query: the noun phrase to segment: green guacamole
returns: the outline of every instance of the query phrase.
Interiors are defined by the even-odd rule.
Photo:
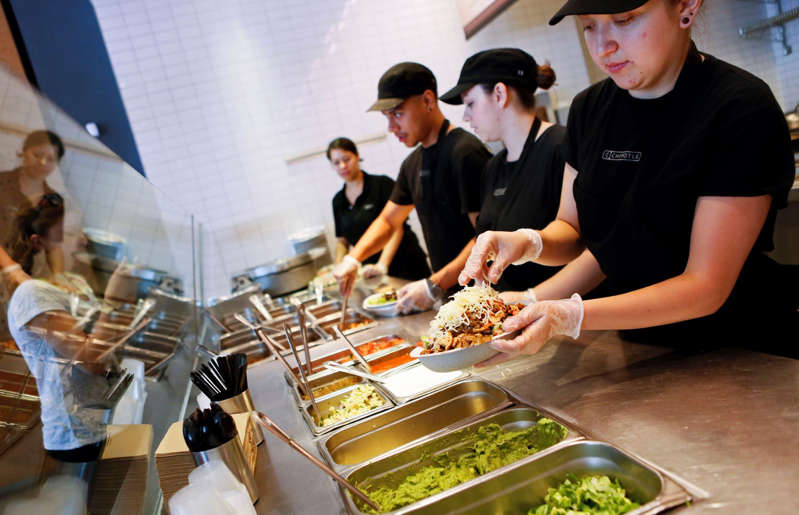
[[[443,454],[433,457],[423,456],[421,460],[431,462],[416,472],[391,482],[398,485],[394,489],[386,486],[369,487],[359,484],[359,488],[380,506],[380,513],[392,511],[458,485],[518,460],[555,444],[564,438],[567,431],[562,425],[548,418],[541,418],[535,425],[520,431],[505,431],[497,424],[488,424],[479,428],[473,438],[464,449],[458,449],[457,455]],[[370,513],[376,513],[367,506],[361,505],[361,509]]]
[[[527,515],[614,515],[623,514],[635,509],[640,506],[628,498],[625,491],[617,480],[611,479],[605,475],[597,475],[578,478],[570,474],[557,488],[549,488],[544,504],[530,510]]]

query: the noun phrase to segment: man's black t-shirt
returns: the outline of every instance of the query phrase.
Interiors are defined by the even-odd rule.
[[[756,306],[763,307],[775,298],[777,285],[767,283],[769,264],[764,252],[773,248],[772,237],[777,208],[784,207],[795,173],[786,120],[767,85],[752,74],[706,54],[702,56],[693,46],[672,92],[655,99],[636,99],[608,78],[580,93],[571,106],[568,124],[568,161],[578,172],[573,188],[582,236],[607,277],[607,286],[613,294],[642,288],[681,274],[687,263],[697,198],[704,196],[748,196],[771,195],[773,199],[767,220],[728,300],[716,315],[677,325],[711,335],[723,327],[739,327]]]
[[[480,175],[491,154],[475,136],[459,128],[455,128],[441,138],[424,152],[435,151],[437,156],[430,170],[422,174],[423,148],[418,146],[403,162],[390,200],[400,205],[415,205],[419,217],[433,270],[437,271],[454,259],[475,234],[467,213],[480,211]]]
[[[502,150],[491,159],[484,170],[481,183],[482,204],[476,227],[477,234],[490,230],[501,231],[511,231],[521,228],[542,229],[557,217],[565,161],[563,145],[566,138],[566,127],[552,125],[536,140],[538,123],[531,130],[519,159],[513,162],[507,162],[507,150]],[[561,268],[527,263],[519,266],[511,266],[506,269],[496,286],[498,290],[522,290],[533,287],[550,277]]]
[[[344,238],[354,246],[373,221],[377,218],[390,197],[394,187],[394,181],[387,176],[371,175],[363,172],[363,189],[353,205],[349,204],[345,192],[346,185],[335,195],[332,202],[336,237]],[[406,223],[403,225],[404,235],[388,270],[389,275],[409,280],[415,280],[430,276],[430,271],[426,257],[413,230]],[[379,253],[366,259],[363,263],[376,263],[379,258]]]

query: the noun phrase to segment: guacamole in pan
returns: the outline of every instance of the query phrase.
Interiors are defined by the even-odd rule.
[[[480,427],[464,452],[459,452],[457,456],[443,454],[433,457],[431,463],[404,478],[395,489],[383,486],[371,487],[357,486],[381,507],[380,513],[392,511],[453,487],[556,444],[564,438],[567,432],[563,426],[549,418],[541,418],[535,425],[520,431],[505,431],[497,424],[490,424]],[[361,509],[370,513],[375,513],[370,508],[360,505]]]

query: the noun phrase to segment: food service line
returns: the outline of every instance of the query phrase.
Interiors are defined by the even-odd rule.
[[[794,380],[799,375],[799,364],[795,360],[735,349],[724,349],[698,355],[621,341],[615,332],[585,333],[578,343],[566,340],[552,341],[538,355],[525,357],[484,370],[471,369],[473,376],[493,381],[525,401],[548,410],[585,431],[588,436],[606,441],[652,462],[709,492],[711,498],[669,512],[708,513],[721,511],[741,513],[778,513],[794,504],[787,478],[799,474],[799,391]],[[268,435],[260,448],[255,478],[263,495],[255,507],[258,513],[347,513],[336,484],[280,441]],[[321,458],[315,439],[298,410],[280,364],[271,359],[249,369],[249,381],[256,409],[266,413],[301,445]],[[393,333],[424,335],[433,311],[405,317],[379,319],[377,326],[364,332],[363,337]],[[344,345],[336,341],[312,348],[312,359]]]

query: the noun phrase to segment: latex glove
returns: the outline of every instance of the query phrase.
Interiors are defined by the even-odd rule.
[[[537,299],[533,288],[528,288],[527,290],[519,292],[517,291],[507,291],[499,293],[500,299],[507,305],[521,303],[527,305],[535,303]]]
[[[376,278],[384,276],[387,274],[387,269],[384,265],[380,263],[374,264],[368,264],[363,267],[362,272],[362,277],[368,279]]]
[[[341,262],[333,269],[333,274],[339,284],[339,288],[340,292],[343,297],[348,297],[350,294],[357,278],[357,273],[360,266],[360,262],[350,255],[345,255]]]
[[[20,285],[31,278],[22,268],[19,264],[14,264],[2,269],[2,278],[6,283],[9,292],[12,292]]]
[[[425,279],[421,279],[405,285],[398,292],[398,301],[396,307],[397,312],[401,314],[407,314],[416,311],[425,311],[432,308],[436,299],[430,290]]]
[[[502,352],[476,366],[486,366],[504,361],[520,354],[535,354],[552,338],[556,336],[568,336],[575,339],[579,337],[584,313],[583,301],[576,292],[569,299],[540,301],[527,306],[515,316],[508,318],[503,325],[503,331],[513,331],[524,328],[521,334],[511,340],[498,340],[488,343],[493,348]]]
[[[458,280],[461,285],[467,285],[471,279],[484,282],[496,283],[507,266],[522,264],[537,259],[542,249],[542,240],[540,235],[537,231],[530,229],[520,229],[512,232],[487,231],[479,235],[467,261],[459,276]],[[488,261],[494,261],[490,268],[486,265]]]

